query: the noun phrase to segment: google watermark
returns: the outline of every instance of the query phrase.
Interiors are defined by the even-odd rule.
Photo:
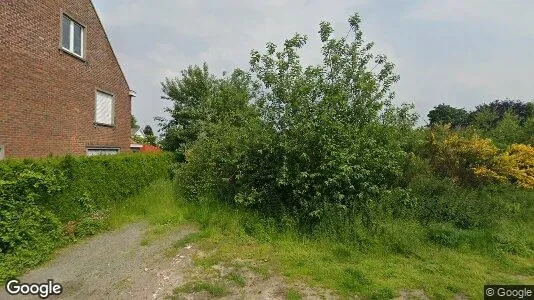
[[[484,285],[484,299],[515,299],[530,300],[534,300],[534,285]]]
[[[45,283],[21,283],[18,279],[14,279],[6,282],[5,288],[8,294],[13,295],[31,295],[40,297],[41,299],[45,299],[53,295],[59,295],[63,292],[63,288],[60,283],[55,283],[51,278]]]

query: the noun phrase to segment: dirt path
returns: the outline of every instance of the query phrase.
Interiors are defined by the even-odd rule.
[[[183,247],[175,257],[164,254],[174,243],[194,231],[192,228],[184,227],[168,234],[145,246],[141,245],[145,233],[148,227],[146,224],[139,223],[126,226],[120,230],[104,233],[60,251],[52,261],[20,278],[20,282],[33,283],[41,283],[51,279],[63,285],[63,293],[58,297],[49,297],[60,299],[161,299],[172,293],[173,288],[182,284],[185,269],[192,265],[191,256],[188,252],[192,251],[191,247]],[[8,296],[3,288],[0,294],[0,299],[20,299],[25,298]]]
[[[63,286],[63,293],[58,296],[52,296],[48,299],[210,299],[214,298],[231,299],[336,299],[340,298],[329,290],[313,289],[304,284],[289,284],[283,277],[268,270],[258,271],[263,264],[253,260],[235,259],[229,262],[220,262],[207,268],[194,265],[193,258],[207,255],[195,245],[185,243],[184,238],[197,231],[193,228],[185,226],[158,236],[146,243],[148,225],[143,223],[135,223],[118,230],[104,233],[61,250],[52,261],[20,278],[22,283],[45,283],[49,278]],[[417,293],[403,292],[398,299],[428,299],[422,291]],[[3,288],[0,292],[0,299],[40,299],[36,297],[9,296]]]
[[[256,262],[237,260],[228,264],[220,263],[206,269],[194,265],[193,258],[204,254],[193,244],[183,243],[185,237],[195,232],[194,228],[185,226],[157,237],[145,245],[146,232],[150,229],[147,224],[135,223],[118,230],[101,234],[61,250],[52,261],[19,278],[22,283],[45,283],[49,278],[63,286],[63,293],[58,296],[52,296],[48,299],[163,299],[167,298],[180,299],[209,299],[213,298],[234,299],[287,299],[290,291],[296,290],[303,299],[336,298],[326,291],[316,291],[303,285],[287,284],[281,276],[270,273],[259,274],[254,269]],[[0,299],[40,299],[36,296],[9,296],[3,288],[0,292]],[[224,291],[214,295],[213,287],[222,285]],[[184,289],[173,296],[173,290],[178,287]],[[199,283],[210,285],[199,289]]]

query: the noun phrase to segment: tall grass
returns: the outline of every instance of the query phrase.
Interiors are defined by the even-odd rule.
[[[128,223],[140,221],[146,221],[153,225],[180,224],[185,221],[184,210],[183,204],[177,201],[173,188],[169,188],[169,182],[165,180],[160,180],[155,182],[136,196],[131,197],[125,201],[112,205],[110,209],[111,213],[108,222],[111,228],[117,228]]]
[[[478,298],[482,296],[483,285],[491,283],[514,284],[534,283],[534,223],[529,220],[504,221],[490,228],[480,229],[459,229],[451,222],[433,222],[423,225],[418,221],[406,219],[384,219],[373,232],[365,230],[355,221],[346,220],[336,226],[333,221],[317,228],[314,232],[301,232],[288,221],[284,222],[263,216],[259,213],[235,208],[214,199],[205,198],[191,203],[178,197],[169,181],[159,181],[140,195],[131,199],[128,205],[117,207],[111,213],[111,222],[116,225],[136,220],[145,220],[156,226],[177,226],[188,223],[195,224],[201,232],[194,239],[209,255],[197,259],[198,266],[209,267],[218,263],[235,264],[237,259],[257,262],[251,267],[264,275],[274,271],[281,274],[289,281],[302,281],[312,286],[331,289],[342,295],[356,295],[372,298],[392,298],[404,290],[422,290],[429,296],[435,298],[450,298],[459,294]],[[352,229],[340,232],[346,226]]]

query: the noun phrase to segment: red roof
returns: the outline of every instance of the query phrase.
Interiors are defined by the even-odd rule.
[[[159,147],[147,144],[144,144],[140,150],[140,152],[160,152],[162,151]]]

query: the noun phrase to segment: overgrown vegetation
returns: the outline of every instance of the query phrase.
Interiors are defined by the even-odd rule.
[[[522,280],[490,272],[489,266],[517,275],[532,276],[532,271],[526,266],[533,261],[534,167],[531,124],[534,114],[532,103],[498,101],[477,107],[474,113],[440,104],[430,115],[431,127],[415,128],[417,118],[411,105],[393,106],[391,88],[398,79],[393,66],[384,56],[371,53],[373,43],[364,42],[358,15],[349,18],[350,34],[337,39],[329,22],[321,23],[319,33],[322,44],[323,62],[318,65],[306,66],[301,63],[299,53],[308,38],[297,34],[280,47],[268,42],[265,52],[251,51],[250,71],[237,70],[221,77],[210,74],[206,65],[190,67],[178,78],[165,80],[162,90],[175,106],[169,109],[172,119],[163,122],[165,131],[163,146],[177,154],[174,176],[178,195],[201,207],[194,218],[200,224],[215,222],[215,228],[235,227],[235,232],[253,236],[255,240],[269,241],[258,247],[282,247],[271,254],[293,267],[287,267],[288,276],[302,276],[337,290],[387,298],[402,288],[429,289],[433,295],[447,297],[460,293],[479,296],[482,284],[493,282],[518,282]],[[385,266],[372,259],[374,255],[395,265],[388,274],[368,275],[371,266]],[[293,249],[277,239],[281,231]],[[326,255],[332,244],[338,245],[332,258]],[[212,220],[211,207],[218,207],[217,220]],[[399,285],[398,273],[410,277]],[[360,265],[352,266],[351,254],[357,257]],[[462,263],[477,271],[471,273],[460,267]],[[419,273],[424,269],[433,276],[429,279]],[[232,244],[232,238],[223,233],[222,239]],[[399,261],[410,264],[404,268],[398,265]],[[326,268],[321,259],[333,264]],[[237,220],[222,224],[225,218]],[[365,267],[365,255],[371,262]],[[448,284],[438,288],[437,282]]]
[[[190,283],[175,289],[174,293],[178,295],[183,292],[192,293],[196,293],[206,291],[212,297],[221,297],[227,294],[227,292],[223,286],[215,284],[208,282],[197,282],[193,283]],[[180,299],[182,298],[176,297],[171,297],[171,299]]]
[[[451,131],[446,127],[435,126],[429,132],[429,138],[426,150],[429,162],[436,173],[449,177],[457,182],[474,186],[497,182],[504,183],[511,183],[527,189],[534,189],[534,147],[523,144],[511,144],[504,150],[499,150],[489,138],[481,138],[474,132],[457,132]]]
[[[200,227],[200,231],[175,244],[169,251],[170,256],[186,243],[194,242],[210,252],[195,261],[199,267],[209,267],[222,261],[232,263],[238,258],[261,262],[255,268],[267,277],[273,269],[290,281],[302,281],[346,295],[373,298],[391,298],[403,291],[420,291],[434,298],[451,298],[459,294],[481,298],[483,284],[528,283],[534,279],[534,157],[531,104],[496,102],[481,106],[473,113],[441,105],[430,115],[431,127],[415,128],[417,118],[412,105],[393,106],[392,86],[399,78],[385,56],[372,54],[373,43],[364,42],[358,14],[349,18],[350,32],[344,37],[336,39],[331,24],[324,22],[320,24],[323,60],[320,65],[304,66],[298,52],[305,46],[307,37],[297,34],[280,46],[268,42],[265,52],[251,52],[250,71],[237,70],[219,77],[211,74],[207,65],[190,67],[178,78],[165,80],[162,92],[174,103],[168,120],[161,120],[164,131],[163,147],[175,153],[171,167],[173,182],[159,181],[124,204],[120,199],[134,194],[155,179],[165,177],[169,162],[168,156],[126,156],[118,158],[71,158],[1,164],[2,206],[0,226],[0,273],[3,279],[41,261],[65,234],[75,237],[96,232],[102,218],[113,227],[132,221],[147,220],[153,225],[142,244],[148,244],[170,228],[191,222]],[[225,295],[226,288],[215,283],[199,281],[176,289],[177,293],[206,291],[213,296]],[[243,278],[234,276],[224,279],[240,286]],[[288,290],[287,297],[298,297],[298,293]],[[110,208],[109,218],[101,212]]]
[[[458,131],[465,131],[474,130],[484,138],[490,138],[499,148],[503,149],[513,143],[534,145],[534,102],[526,102],[507,100],[496,100],[488,104],[478,105],[474,111],[468,111],[462,108],[456,108],[446,104],[441,104],[435,107],[429,112],[428,117],[430,122],[429,126],[441,125],[445,125],[449,124],[454,129]]]
[[[140,154],[98,157],[71,157],[28,160],[8,160],[0,163],[0,282],[17,275],[25,269],[36,265],[45,260],[55,248],[71,240],[96,233],[105,227],[106,210],[113,204],[119,203],[138,192],[155,180],[169,176],[170,155],[141,155]]]
[[[203,197],[219,199],[238,207],[246,207],[275,218],[282,224],[309,232],[323,223],[358,223],[368,230],[374,230],[385,217],[410,217],[422,222],[452,220],[459,226],[470,228],[486,226],[517,213],[524,215],[532,204],[523,200],[505,199],[501,191],[514,191],[514,185],[527,189],[534,187],[533,160],[534,148],[527,144],[507,144],[500,150],[493,140],[502,143],[510,139],[479,138],[487,135],[483,125],[468,126],[469,113],[440,105],[430,115],[433,123],[452,122],[457,126],[454,130],[437,127],[413,129],[417,118],[410,105],[395,106],[390,103],[394,96],[389,89],[399,79],[385,56],[372,54],[373,43],[364,42],[358,14],[348,19],[352,35],[335,39],[330,23],[321,23],[319,33],[322,43],[323,63],[315,66],[303,66],[298,51],[305,46],[307,37],[296,34],[281,47],[268,43],[265,53],[252,51],[249,72],[236,70],[229,76],[217,77],[209,73],[207,66],[187,68],[180,78],[165,80],[163,91],[175,104],[169,111],[172,117],[164,126],[166,147],[178,154],[179,161],[174,171],[182,194],[193,200]],[[480,115],[492,110],[499,120],[491,126],[497,128],[517,111],[517,126],[527,124],[533,113],[530,105],[503,102],[480,106],[471,119],[482,124]],[[474,200],[467,203],[458,203],[446,193]],[[439,195],[438,201],[454,201],[439,205],[431,200]],[[499,129],[491,134],[509,133]],[[502,106],[511,106],[504,113]],[[420,182],[429,180],[423,188]]]
[[[237,69],[228,77],[217,78],[209,74],[206,66],[188,68],[180,80],[167,80],[163,89],[176,104],[172,112],[173,119],[167,124],[165,140],[177,150],[184,150],[186,163],[178,166],[176,175],[185,193],[191,198],[209,194],[222,200],[259,210],[282,219],[288,214],[301,226],[313,226],[328,214],[342,212],[360,216],[370,227],[376,217],[376,199],[385,198],[393,192],[400,195],[405,189],[397,182],[408,159],[409,142],[399,138],[408,133],[415,119],[408,105],[397,109],[391,105],[392,94],[389,87],[399,78],[393,72],[393,65],[384,56],[371,54],[372,43],[365,43],[359,25],[360,19],[355,15],[349,20],[354,39],[335,39],[330,23],[322,23],[320,31],[324,60],[323,65],[303,67],[298,52],[305,44],[307,37],[296,34],[279,49],[270,42],[265,53],[253,52],[251,58],[251,74]]]
[[[168,181],[158,181],[139,195],[128,200],[129,205],[118,205],[109,212],[115,226],[133,221],[147,220],[153,228],[146,234],[150,242],[179,226],[194,223],[200,231],[177,241],[175,246],[181,248],[193,242],[204,253],[195,258],[195,267],[204,268],[206,274],[212,274],[214,265],[222,264],[238,268],[247,268],[265,279],[281,274],[290,287],[304,283],[318,289],[330,289],[336,295],[384,299],[394,298],[404,291],[422,292],[431,298],[449,299],[461,294],[473,298],[481,298],[484,284],[496,283],[523,284],[534,281],[534,224],[528,220],[506,220],[489,228],[467,229],[458,228],[453,221],[428,221],[425,225],[415,220],[397,219],[385,219],[372,233],[358,223],[336,220],[331,224],[307,234],[282,226],[274,219],[246,209],[236,209],[233,205],[213,199],[201,198],[196,201],[188,201],[176,195],[176,184]],[[198,278],[177,288],[175,292],[179,295],[204,291],[217,293],[241,287],[240,279],[210,277]],[[527,191],[515,189],[513,194],[503,193],[502,196],[534,201],[533,194]],[[432,196],[436,199],[447,197],[458,198],[461,192],[452,195],[442,194]],[[459,198],[458,203],[470,201],[477,198]],[[295,290],[287,289],[287,295],[298,294]],[[332,238],[332,235],[345,236],[345,239]],[[175,256],[178,250],[170,249]],[[332,225],[338,232],[334,233]]]

